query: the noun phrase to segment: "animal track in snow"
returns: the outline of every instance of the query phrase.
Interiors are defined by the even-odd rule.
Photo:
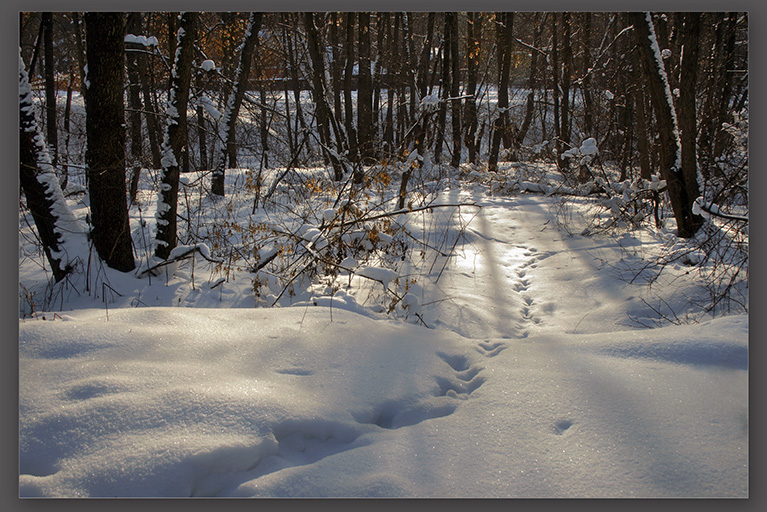
[[[555,423],[554,428],[554,433],[557,435],[563,435],[572,427],[574,423],[570,420],[564,419]]]
[[[429,401],[420,401],[413,404],[403,404],[403,400],[393,400],[385,402],[365,413],[353,413],[354,418],[360,423],[373,424],[385,429],[391,430],[414,425],[427,420],[446,416],[453,413],[458,406],[451,402],[434,403]]]
[[[528,290],[529,286],[529,282],[527,282],[523,280],[513,285],[512,286],[513,289],[518,292],[523,292]]]
[[[458,407],[457,402],[443,400],[447,398],[466,400],[475,391],[485,383],[485,378],[480,375],[483,367],[471,364],[471,360],[467,355],[438,352],[437,356],[445,362],[452,370],[452,374],[435,376],[435,387],[431,397],[422,399],[415,398],[411,400],[406,399],[390,400],[382,403],[370,410],[352,413],[357,422],[367,424],[373,424],[385,429],[397,429],[418,424],[427,420],[446,416],[453,413]]]
[[[486,357],[494,357],[507,348],[508,348],[508,345],[502,342],[489,343],[491,342],[482,342],[478,343],[478,351]]]
[[[524,329],[527,323],[539,324],[542,320],[535,315],[533,307],[535,300],[525,295],[530,290],[531,282],[529,270],[533,269],[537,267],[537,263],[551,256],[554,253],[548,252],[539,253],[535,247],[529,247],[519,246],[526,251],[522,255],[527,259],[515,269],[516,278],[511,286],[513,290],[520,294],[523,304],[520,309],[521,322],[519,326],[522,331],[521,338],[526,338],[530,332]]]
[[[438,352],[437,355],[450,366],[453,370],[457,372],[461,372],[470,369],[470,362],[469,358],[465,355],[455,355],[447,354],[442,352]]]
[[[191,487],[190,497],[215,497],[221,495],[228,496],[237,489],[237,485],[232,486],[233,473],[241,474],[240,481],[246,484],[265,476],[287,468],[302,466],[314,463],[326,457],[347,451],[364,444],[356,441],[361,434],[353,425],[333,421],[319,420],[315,418],[310,420],[289,420],[272,426],[273,440],[265,442],[261,445],[248,447],[238,446],[225,446],[199,455],[200,460],[206,460],[209,471],[195,479]]]

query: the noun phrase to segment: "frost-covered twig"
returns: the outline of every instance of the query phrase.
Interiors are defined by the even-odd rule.
[[[211,258],[209,250],[205,244],[200,243],[193,246],[179,246],[172,250],[167,260],[164,260],[150,267],[143,270],[139,273],[139,277],[142,277],[147,274],[151,275],[153,271],[176,262],[192,257],[195,252],[209,262],[214,263],[222,263],[223,260]]]
[[[748,217],[721,212],[718,206],[715,203],[705,204],[703,198],[699,196],[693,204],[693,213],[697,215],[706,214],[703,216],[713,216],[724,219],[748,223],[749,219]]]

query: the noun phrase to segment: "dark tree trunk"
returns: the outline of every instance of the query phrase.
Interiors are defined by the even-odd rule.
[[[78,13],[74,11],[73,16],[73,22],[75,30],[75,44],[77,55],[78,70],[80,78],[80,92],[84,98],[86,93],[85,80],[85,70],[86,64],[85,51],[85,47],[82,26],[82,21]]]
[[[357,138],[357,134],[354,122],[354,113],[352,97],[352,79],[354,64],[354,41],[355,13],[351,12],[345,14],[345,20],[346,40],[345,49],[346,53],[345,60],[345,66],[343,82],[344,107],[344,123],[346,128],[349,148],[349,159],[353,162],[358,162]]]
[[[406,13],[399,13],[398,18],[401,22],[401,39],[397,36],[397,40],[401,41],[401,54],[402,58],[398,60],[397,67],[399,76],[401,80],[398,85],[397,133],[396,140],[397,147],[404,147],[404,143],[407,130],[412,121],[413,109],[408,109],[408,102],[413,103],[415,94],[415,67],[411,66],[411,40],[409,28],[409,15]]]
[[[129,198],[130,204],[135,204],[137,199],[138,185],[140,177],[143,141],[142,137],[141,116],[141,95],[138,62],[138,52],[143,51],[143,46],[136,43],[126,42],[126,49],[128,88],[130,139],[130,164],[132,168],[129,191]],[[127,16],[126,30],[128,34],[140,34],[142,13],[132,12]]]
[[[35,44],[32,57],[31,57],[28,70],[28,74],[31,76],[35,75],[36,66],[39,56],[41,47],[43,46],[45,26],[45,21],[41,15],[41,19]]]
[[[71,133],[71,111],[74,83],[74,74],[72,69],[70,69],[68,82],[64,114],[63,127],[65,140],[64,143],[64,149],[61,173],[62,172],[61,186],[62,190],[66,189],[68,183],[69,163],[69,152]]]
[[[398,73],[398,68],[396,64],[398,49],[396,38],[398,34],[399,19],[396,13],[394,14],[393,31],[392,30],[392,24],[388,22],[389,18],[389,14],[385,13],[387,22],[385,25],[385,39],[388,51],[383,56],[387,71],[387,82],[386,86],[387,94],[387,101],[383,132],[383,138],[384,148],[387,158],[393,153],[394,137],[394,104],[396,92],[396,87],[392,80],[392,75]]]
[[[55,168],[58,163],[58,141],[57,118],[57,85],[55,80],[55,76],[53,46],[53,21],[51,12],[43,12],[42,16],[44,48],[44,68],[46,99],[46,122],[47,138],[51,154],[52,164]]]
[[[450,82],[450,58],[447,37],[446,33],[440,46],[441,56],[441,74],[439,94],[440,95],[439,110],[435,131],[434,152],[434,161],[439,164],[441,160],[442,147],[444,141],[447,113],[447,105],[449,96]]]
[[[171,88],[169,93],[168,118],[163,146],[162,168],[157,217],[156,249],[155,253],[158,258],[167,259],[177,244],[177,210],[180,169],[180,161],[186,145],[187,120],[186,116],[191,78],[191,70],[198,13],[186,12],[181,15],[180,26],[177,43],[181,50],[176,54],[171,75]]]
[[[634,84],[634,92],[633,96],[637,122],[637,144],[639,153],[640,171],[640,177],[645,180],[650,181],[652,176],[647,127],[649,120],[645,109],[646,102],[640,69],[641,62],[639,60],[638,52],[634,50],[635,63],[632,67],[632,77]]]
[[[650,13],[628,13],[634,27],[637,45],[642,63],[642,67],[655,112],[658,132],[660,155],[660,169],[662,176],[666,181],[673,212],[677,222],[678,236],[685,238],[693,237],[702,223],[701,216],[693,215],[691,207],[697,196],[697,190],[688,190],[686,184],[688,180],[684,178],[683,173],[691,172],[696,176],[696,169],[686,170],[681,168],[681,143],[677,137],[678,129],[676,122],[674,108],[671,102],[671,92],[669,82],[665,79],[667,75],[656,57],[660,53]]]
[[[583,14],[584,18],[583,25],[583,60],[581,69],[583,77],[581,84],[581,88],[584,104],[584,129],[586,137],[596,137],[597,135],[594,131],[593,108],[593,101],[591,91],[591,77],[590,68],[592,64],[591,52],[592,14],[590,11]]]
[[[435,19],[435,12],[429,12],[427,19],[427,31],[424,44],[422,48],[416,80],[419,97],[419,101],[427,95],[429,79],[429,72],[430,56],[433,44],[433,35]]]
[[[736,13],[728,13],[727,19],[725,25],[725,38],[723,66],[719,72],[721,75],[721,84],[722,92],[717,103],[717,108],[716,117],[718,121],[714,149],[714,158],[722,156],[725,148],[731,140],[731,136],[727,131],[722,128],[723,123],[731,120],[729,105],[733,87],[733,78],[731,70],[734,70],[734,55],[736,39]]]
[[[476,12],[467,12],[467,45],[466,50],[467,72],[467,79],[464,121],[466,146],[468,150],[468,159],[471,164],[476,164],[477,160],[477,146],[475,142],[478,121],[477,114],[476,94],[477,90],[479,59],[480,54],[481,28],[481,20]]]
[[[342,81],[342,65],[338,31],[340,23],[339,14],[334,12],[330,14],[330,42],[332,54],[332,62],[330,68],[332,85],[333,99],[333,112],[337,123],[342,124],[343,122],[341,97]]]
[[[359,53],[358,120],[357,127],[360,156],[362,164],[370,164],[375,157],[374,144],[374,130],[375,122],[373,116],[373,97],[371,67],[370,13],[361,11],[358,15],[359,23]],[[355,183],[360,183],[360,174],[355,174]]]
[[[146,124],[153,169],[158,169],[162,168],[160,144],[161,132],[157,113],[158,109],[152,93],[154,86],[154,75],[150,72],[148,59],[146,54],[142,51],[136,55],[136,63],[138,71],[142,97],[143,101],[144,117]],[[144,33],[143,27],[138,27],[139,32],[135,35],[140,35]]]
[[[541,38],[543,27],[543,20],[544,14],[541,13],[536,15],[533,39],[533,50],[531,50],[531,57],[528,84],[529,91],[526,99],[525,116],[516,137],[516,142],[517,146],[521,146],[524,142],[527,133],[532,122],[534,112],[535,102],[536,77],[538,70],[538,61],[539,57],[537,49],[541,47]]]
[[[260,108],[259,124],[259,128],[261,143],[261,148],[262,156],[261,160],[265,168],[269,168],[269,160],[268,156],[269,152],[269,126],[270,122],[267,118],[267,109],[263,107]],[[256,76],[259,80],[259,96],[262,105],[266,106],[266,93],[262,74],[260,49],[257,44],[256,51]]]
[[[461,102],[459,98],[460,94],[460,63],[458,45],[459,36],[458,29],[458,18],[457,13],[449,12],[446,15],[446,28],[449,28],[450,34],[448,48],[449,48],[451,69],[450,70],[450,84],[451,108],[452,138],[453,146],[450,166],[457,168],[460,164],[462,148],[461,125]]]
[[[563,151],[562,142],[560,137],[561,131],[560,112],[560,97],[561,93],[560,84],[560,67],[559,54],[558,21],[561,14],[557,13],[551,13],[551,31],[552,35],[551,56],[551,60],[553,84],[553,113],[554,125],[555,149],[558,168],[561,168],[561,160],[560,155]]]
[[[236,167],[236,126],[240,108],[244,97],[249,85],[249,76],[262,19],[262,13],[253,11],[250,15],[242,51],[233,86],[225,111],[220,135],[224,146],[216,168],[212,176],[211,193],[222,198],[225,194],[224,186],[227,155],[230,167]]]
[[[563,65],[561,88],[560,120],[561,124],[559,137],[562,142],[562,146],[565,151],[570,148],[570,88],[572,68],[571,25],[571,20],[569,11],[562,13],[562,22],[564,26],[562,46],[563,53],[562,58],[562,67]],[[569,158],[563,158],[559,152],[559,168],[565,170],[569,168]]]
[[[379,127],[381,123],[381,66],[384,56],[384,50],[386,42],[385,35],[385,26],[388,26],[389,13],[385,12],[379,12],[375,14],[377,30],[375,58],[372,64],[372,85],[373,103],[372,112],[373,126],[371,127],[372,133],[372,150],[374,154],[374,158],[378,159],[381,149]],[[371,58],[373,58],[373,51],[371,48]]]
[[[86,98],[86,120],[87,148],[85,157],[89,188],[94,245],[101,259],[110,267],[125,272],[135,269],[129,225],[126,191],[124,110],[123,97],[123,71],[125,59],[123,18],[121,13],[98,13],[90,12],[85,14],[87,59],[88,67],[88,86]]]
[[[514,13],[500,13],[501,22],[497,26],[497,33],[499,52],[499,67],[498,114],[496,118],[488,164],[488,169],[493,172],[497,172],[500,147],[502,139],[508,140],[506,134],[510,127],[508,110],[509,102],[508,92],[511,63],[511,51],[513,28],[513,19]]]
[[[685,203],[684,207],[688,212],[692,211],[693,204],[700,194],[698,179],[697,149],[696,144],[697,134],[696,111],[696,90],[699,49],[700,13],[691,12],[680,14],[683,20],[680,37],[682,46],[682,57],[680,63],[680,91],[678,112],[681,143],[681,161],[685,192]],[[687,227],[693,234],[703,224],[703,218],[698,216],[692,216]]]

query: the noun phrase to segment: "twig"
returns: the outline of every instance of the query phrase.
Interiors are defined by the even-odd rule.
[[[202,257],[208,261],[212,263],[221,263],[223,260],[214,259],[210,258],[203,254],[198,246],[194,246],[185,252],[179,255],[174,258],[163,261],[153,266],[142,271],[139,275],[139,277],[142,277],[148,273],[151,275],[151,272],[155,270],[171,264],[178,261],[192,257],[193,253],[196,252]]]

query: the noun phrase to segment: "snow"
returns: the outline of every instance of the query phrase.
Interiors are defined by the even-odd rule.
[[[742,496],[747,492],[746,317],[732,317],[689,327],[583,335],[545,335],[528,340],[474,339],[335,309],[318,308],[196,310],[189,308],[147,308],[110,310],[78,310],[57,319],[20,321],[20,495],[25,496],[236,496],[286,497],[291,496],[545,497]]]
[[[172,249],[168,257],[168,260],[171,260],[186,256],[187,255],[191,255],[196,252],[198,252],[204,257],[202,258],[210,259],[210,250],[208,246],[203,243],[192,245],[179,245]]]
[[[206,72],[210,72],[216,69],[216,67],[215,62],[209,59],[205,59],[201,64],[201,68]]]
[[[127,43],[138,44],[147,47],[155,47],[159,45],[159,42],[155,36],[145,37],[147,36],[142,35],[126,34],[124,41]]]
[[[222,113],[216,108],[212,100],[206,95],[202,95],[199,99],[198,102],[202,105],[206,112],[214,121],[218,121],[222,117]]]
[[[389,269],[380,267],[370,266],[366,266],[357,270],[356,274],[382,283],[385,289],[390,283],[399,277],[397,273]]]
[[[176,256],[190,250],[214,259],[242,252],[245,263],[183,259],[148,276],[114,271],[103,265],[91,274],[87,291],[77,279],[52,287],[34,252],[28,228],[20,225],[19,278],[38,306],[32,311],[21,301],[19,319],[19,494],[28,497],[412,497],[547,498],[588,497],[747,497],[749,493],[749,315],[710,316],[689,302],[709,300],[695,269],[678,262],[656,277],[646,270],[653,254],[666,254],[679,245],[672,225],[591,236],[582,212],[594,207],[593,198],[559,197],[553,192],[567,189],[532,172],[533,163],[502,163],[497,174],[475,169],[464,182],[448,172],[438,178],[421,176],[420,190],[435,189],[431,209],[418,210],[425,199],[411,192],[414,210],[387,218],[386,229],[372,221],[338,226],[353,214],[332,206],[339,193],[303,197],[299,184],[330,170],[294,169],[296,180],[274,191],[295,198],[252,213],[252,191],[243,187],[248,169],[227,170],[228,202],[206,203],[195,233],[184,232]],[[142,269],[161,262],[146,256],[141,235],[156,229],[156,176],[142,172],[141,209],[131,206],[131,230]],[[327,259],[345,241],[334,278],[301,276],[298,254],[311,253]],[[216,226],[235,226],[257,243],[216,247]],[[664,185],[654,176],[652,182],[612,182],[616,194]],[[89,211],[80,197],[66,200],[77,220]],[[394,212],[399,184],[395,178],[383,211]],[[502,178],[512,185],[510,193],[490,193]],[[596,155],[597,143],[582,141],[579,151]],[[290,236],[255,239],[263,231],[279,231]],[[389,246],[410,243],[405,259]],[[184,201],[179,218],[193,218]],[[661,318],[662,314],[680,319],[677,326]],[[51,289],[55,301],[40,300]],[[187,175],[196,184],[203,172]],[[281,264],[296,273],[279,274]],[[273,259],[276,268],[258,265]]]
[[[421,101],[420,107],[425,113],[436,111],[439,107],[440,100],[437,94],[433,94],[425,96]]]

